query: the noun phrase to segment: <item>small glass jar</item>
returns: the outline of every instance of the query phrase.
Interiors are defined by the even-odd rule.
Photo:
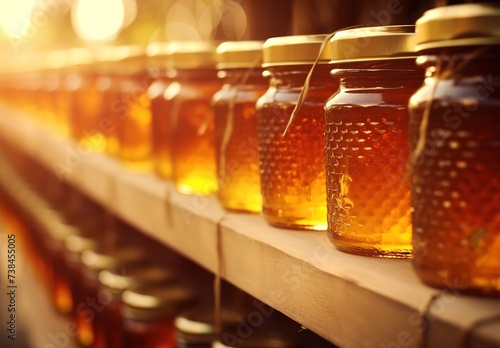
[[[213,342],[212,348],[299,348],[303,346],[298,339],[290,335],[281,332],[260,330],[255,332],[249,337],[241,337],[235,332],[225,332],[219,340]]]
[[[405,173],[409,152],[407,103],[411,95],[423,81],[423,72],[416,67],[413,51],[414,26],[389,26],[352,29],[338,32],[331,40],[333,63],[337,69],[332,70],[332,76],[340,81],[340,89],[325,103],[328,225],[328,236],[338,249],[352,253],[376,257],[394,257],[405,258],[411,256],[410,188]],[[346,51],[346,47],[354,48]]]
[[[161,178],[168,179],[172,179],[172,162],[170,138],[170,131],[171,123],[166,92],[167,88],[171,81],[169,74],[171,70],[168,58],[168,43],[164,42],[155,42],[148,45],[147,49],[148,61],[148,71],[154,81],[149,87],[147,92],[150,103],[152,122],[152,154],[154,165],[154,171]]]
[[[261,191],[263,198],[263,215],[269,224],[280,227],[309,230],[326,230],[326,197],[323,105],[337,85],[336,81],[328,78],[329,46],[320,54],[320,48],[327,35],[309,35],[272,38],[265,41],[263,65],[270,77],[270,87],[257,102],[258,135]],[[297,102],[308,73],[319,54],[319,62],[311,78],[309,91],[306,98],[285,137],[282,136]]]
[[[211,344],[219,337],[215,323],[215,312],[213,308],[196,308],[184,312],[177,316],[175,320],[176,336],[176,348],[211,348]],[[226,309],[221,309],[219,314],[220,318],[220,327],[223,333],[224,331],[237,329],[239,313]]]
[[[418,63],[427,69],[425,83],[410,99],[410,136],[413,153],[411,164],[412,173],[413,241],[414,252],[413,267],[422,281],[435,287],[456,289],[460,292],[496,295],[500,294],[500,201],[500,144],[499,140],[500,128],[500,64],[500,6],[492,4],[464,4],[433,9],[426,12],[417,22],[417,50],[419,54]]]
[[[237,42],[226,42],[219,45],[217,51],[219,76],[223,79],[225,85],[213,96],[213,105],[215,120],[215,133],[216,155],[217,160],[218,198],[224,208],[229,210],[256,213],[262,210],[262,198],[260,190],[260,185],[256,111],[255,107],[256,101],[267,91],[268,81],[262,76],[263,70],[261,66],[263,41],[239,41]]]
[[[122,310],[123,304],[121,298],[122,293],[126,290],[133,290],[141,287],[165,284],[173,284],[175,280],[175,276],[174,272],[164,267],[149,265],[138,264],[124,269],[114,269],[104,270],[100,272],[98,278],[103,288],[111,294],[111,298],[108,304],[105,305],[103,311],[95,319],[93,323],[94,329],[96,333],[96,341],[101,342],[105,342],[104,347],[123,347],[124,343],[122,325]]]
[[[103,95],[97,86],[98,75],[95,71],[95,60],[93,54],[88,50],[84,48],[75,48],[67,51],[68,61],[70,72],[66,82],[67,84],[66,88],[72,91],[72,105],[69,117],[69,122],[71,135],[74,141],[88,151],[96,152],[100,152],[104,151],[106,145],[102,134],[98,131],[102,105],[103,103]]]
[[[150,102],[147,92],[152,80],[146,69],[146,57],[145,47],[141,46],[127,46],[119,48],[123,53],[123,58],[115,63],[119,69],[121,76],[117,103],[115,103],[115,111],[114,119],[116,123],[117,130],[118,150],[118,156],[123,163],[130,168],[142,171],[149,171],[152,167],[151,113],[150,106]]]
[[[148,261],[147,255],[144,250],[136,247],[122,247],[122,248],[98,250],[86,250],[81,255],[81,261],[83,266],[80,276],[81,279],[80,286],[76,287],[74,297],[76,301],[75,322],[77,324],[76,333],[76,339],[79,344],[85,347],[101,347],[105,342],[96,340],[97,338],[93,323],[97,316],[101,315],[104,308],[111,300],[111,295],[107,291],[102,289],[98,279],[99,272],[106,269],[114,269],[125,270],[135,265],[147,263]]]
[[[201,41],[199,42],[177,42],[168,44],[169,58],[173,69],[171,73],[174,80],[168,87],[164,94],[168,104],[168,114],[171,121],[170,140],[172,159],[172,176],[175,188],[179,192],[188,194],[207,195],[215,193],[217,189],[216,167],[214,133],[214,118],[211,103],[212,96],[220,89],[222,84],[217,77],[215,51],[218,43]]]
[[[128,348],[176,348],[174,329],[174,320],[177,314],[195,303],[196,299],[193,293],[187,288],[180,285],[159,285],[141,288],[133,290],[126,290],[122,295],[122,300],[124,304],[123,313],[123,317],[124,339]]]

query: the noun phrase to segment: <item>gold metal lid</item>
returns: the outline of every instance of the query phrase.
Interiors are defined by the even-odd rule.
[[[106,46],[102,47],[96,51],[96,59],[98,63],[97,65],[99,69],[106,71],[114,75],[126,75],[138,73],[145,70],[147,61],[146,47],[141,45],[126,45],[122,46]]]
[[[124,304],[123,315],[128,318],[138,320],[152,320],[164,318],[174,317],[180,312],[196,302],[196,298],[194,294],[190,289],[178,284],[172,285],[162,285],[150,286],[133,290],[127,290],[122,293],[122,300]]]
[[[325,33],[320,35],[304,35],[276,37],[266,40],[263,46],[263,67],[287,65],[312,65],[320,52],[321,45],[327,36]],[[330,45],[326,45],[322,53],[321,52],[319,63],[328,63],[331,56]]]
[[[358,28],[339,31],[330,39],[331,53],[331,62],[334,63],[348,61],[355,61],[379,59],[398,57],[415,57],[416,53],[413,52],[415,43],[415,26],[411,25],[398,25],[394,26],[383,26]]]
[[[218,63],[217,65],[217,69],[245,68],[252,67],[256,65],[260,66],[262,62],[263,48],[264,41],[227,41],[229,42],[224,42],[219,45],[216,50]]]
[[[488,45],[500,44],[500,5],[484,3],[482,4],[465,4],[445,6],[436,8],[426,11],[416,23],[416,50],[419,51],[441,47]]]
[[[148,44],[146,48],[147,62],[148,66],[153,67],[165,69],[170,68],[171,64],[169,59],[168,42],[153,42]]]
[[[72,48],[65,51],[67,59],[67,66],[73,68],[81,67],[85,67],[90,65],[95,62],[94,55],[91,50],[83,47],[75,47],[77,48]]]
[[[141,262],[147,259],[143,249],[133,248],[128,247],[108,252],[101,252],[94,250],[86,250],[81,255],[81,262],[89,269],[96,271],[100,271],[105,269],[109,269]]]
[[[164,267],[149,265],[139,265],[131,266],[123,270],[110,269],[101,271],[98,277],[99,281],[105,286],[114,290],[121,290],[132,289],[147,285],[160,284],[166,284],[174,282],[175,278],[174,272]]]
[[[166,49],[171,63],[171,67],[175,69],[185,69],[208,68],[215,68],[217,62],[216,49],[220,42],[214,41],[175,41],[173,42],[169,42]]]
[[[72,253],[77,254],[81,254],[85,251],[94,249],[98,246],[96,240],[92,238],[79,235],[69,235],[65,240],[65,245],[68,250]]]

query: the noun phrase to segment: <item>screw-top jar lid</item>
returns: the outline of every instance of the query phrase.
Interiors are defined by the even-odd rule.
[[[326,34],[322,34],[318,35],[303,35],[276,37],[266,40],[263,46],[263,67],[290,65],[312,65],[317,58],[322,44],[327,36]],[[319,63],[328,63],[331,56],[330,45],[326,45],[320,56]]]
[[[67,59],[67,67],[71,69],[83,70],[84,69],[89,69],[95,61],[95,57],[93,53],[90,49],[83,47],[77,47],[71,48],[66,50],[65,52]]]
[[[123,313],[124,317],[136,320],[154,320],[168,318],[174,318],[178,313],[192,305],[196,302],[196,298],[194,294],[190,289],[178,284],[175,285],[163,284],[144,287],[132,290],[127,290],[122,293],[122,299],[124,305]]]
[[[223,343],[219,341],[215,341],[212,345],[212,348],[282,348],[297,348],[301,347],[300,342],[294,337],[280,332],[266,331],[257,331],[251,336],[247,338],[243,339],[238,339],[237,335],[233,336],[235,342],[229,342]]]
[[[413,52],[415,43],[415,26],[411,25],[398,25],[394,26],[383,26],[358,28],[339,31],[330,39],[331,53],[331,62],[335,63],[347,61],[352,61],[382,59],[397,57],[414,57],[417,55]]]
[[[168,42],[151,42],[146,46],[147,63],[149,67],[165,69],[170,68],[171,64],[169,58]]]
[[[115,75],[126,75],[133,74],[145,71],[147,59],[146,51],[146,47],[141,45],[125,45],[123,46],[105,46],[96,51],[96,55],[99,69]]]
[[[418,51],[442,47],[485,45],[496,45],[500,44],[500,6],[497,4],[466,4],[445,6],[436,8],[426,11],[420,19],[416,21],[416,49]]]
[[[100,271],[106,269],[110,269],[122,266],[136,264],[147,260],[146,255],[142,249],[129,247],[107,252],[101,252],[94,250],[86,250],[81,255],[81,262],[89,269],[95,271]]]
[[[216,48],[220,42],[214,41],[176,41],[168,43],[166,48],[172,68],[179,69],[215,68],[217,62],[216,53]]]
[[[245,68],[252,67],[256,65],[260,66],[262,62],[263,47],[264,41],[227,41],[229,42],[224,42],[219,45],[216,50],[218,63],[217,65],[217,69]]]
[[[143,286],[157,284],[166,284],[174,282],[175,278],[174,272],[164,267],[152,265],[143,265],[139,264],[137,265],[133,265],[123,270],[109,269],[101,271],[98,277],[99,281],[105,286],[113,290],[125,291],[124,290],[137,288]]]
[[[177,330],[177,340],[180,342],[184,342],[190,344],[201,344],[199,343],[209,344],[214,341],[217,337],[215,322],[215,314],[213,308],[195,308],[181,313],[175,320],[175,326]],[[224,331],[228,329],[234,330],[238,324],[239,313],[235,311],[227,309],[220,309],[220,318],[222,330]]]

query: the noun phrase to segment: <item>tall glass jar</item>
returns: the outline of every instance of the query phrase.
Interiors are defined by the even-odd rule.
[[[70,130],[73,140],[81,146],[88,150],[95,152],[102,152],[105,148],[105,142],[102,134],[98,131],[102,105],[103,101],[103,95],[97,86],[98,75],[95,70],[95,60],[93,55],[89,50],[82,48],[69,49],[67,53],[70,66],[70,73],[68,77],[67,86],[73,93],[72,101],[72,105],[69,117]]]
[[[151,144],[151,118],[150,101],[148,97],[147,91],[152,82],[152,78],[148,73],[146,67],[147,60],[144,46],[125,46],[120,48],[122,57],[116,64],[120,71],[120,82],[117,102],[115,102],[115,112],[114,119],[116,123],[118,146],[118,156],[123,163],[132,169],[143,170],[150,170],[152,167]]]
[[[500,293],[500,174],[500,119],[498,115],[500,108],[500,6],[491,4],[465,4],[438,8],[428,11],[417,22],[417,50],[419,54],[418,63],[427,69],[425,83],[410,99],[410,136],[413,153],[411,165],[412,171],[413,241],[414,253],[413,266],[420,279],[427,284],[442,288],[452,288],[460,291],[496,295]]]
[[[411,257],[410,187],[405,175],[406,164],[409,155],[407,101],[423,80],[423,72],[416,67],[413,50],[414,26],[389,26],[353,29],[338,32],[331,40],[333,65],[337,68],[332,71],[332,76],[340,81],[340,89],[325,103],[328,228],[328,235],[336,247],[343,251],[374,257]]]
[[[264,45],[263,67],[270,76],[270,85],[266,92],[257,102],[258,134],[261,190],[263,198],[263,215],[269,224],[280,227],[313,230],[326,230],[326,196],[323,105],[336,88],[337,82],[327,76],[330,68],[327,64],[330,58],[329,46],[321,53],[319,63],[313,74],[307,96],[285,137],[283,133],[298,100],[307,75],[320,51],[321,44],[327,35],[309,35],[272,38],[267,40]]]
[[[218,190],[217,195],[223,207],[229,210],[248,212],[260,212],[262,208],[262,198],[260,190],[260,182],[257,133],[256,102],[267,90],[268,82],[262,75],[263,71],[261,67],[263,42],[257,41],[240,41],[238,42],[226,42],[219,45],[217,51],[219,76],[223,79],[225,85],[213,96],[213,106],[215,117],[215,135],[217,167]]]
[[[149,73],[154,80],[148,89],[147,93],[150,101],[150,105],[152,121],[151,125],[152,129],[152,154],[154,165],[154,171],[160,177],[166,179],[171,179],[172,175],[172,163],[170,137],[170,114],[168,108],[167,96],[165,93],[171,80],[168,75],[171,70],[168,58],[168,44],[164,42],[155,42],[148,45],[147,49],[148,61],[148,69]]]
[[[180,285],[155,285],[132,290],[126,290],[122,295],[122,300],[124,304],[123,317],[124,339],[128,348],[176,348],[174,332],[174,319],[178,313],[184,310],[196,302],[196,298],[192,292],[187,288]]]
[[[215,50],[217,46],[216,42],[201,42],[178,42],[170,43],[168,47],[170,60],[173,68],[172,75],[174,80],[165,91],[165,97],[168,102],[168,113],[171,120],[170,141],[172,156],[172,176],[176,190],[182,193],[203,195],[214,194],[217,190],[216,166],[214,136],[214,118],[211,103],[212,96],[219,90],[222,84],[217,77]]]

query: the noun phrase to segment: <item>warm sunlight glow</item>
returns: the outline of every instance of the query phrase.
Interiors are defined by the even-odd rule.
[[[123,0],[76,0],[73,5],[71,14],[74,28],[80,38],[86,41],[107,41],[115,38],[122,27],[125,19],[125,8]]]
[[[33,25],[31,17],[37,0],[0,0],[0,8],[2,9],[0,12],[0,26],[2,30],[8,37],[16,39],[24,36],[29,33],[30,27]]]

